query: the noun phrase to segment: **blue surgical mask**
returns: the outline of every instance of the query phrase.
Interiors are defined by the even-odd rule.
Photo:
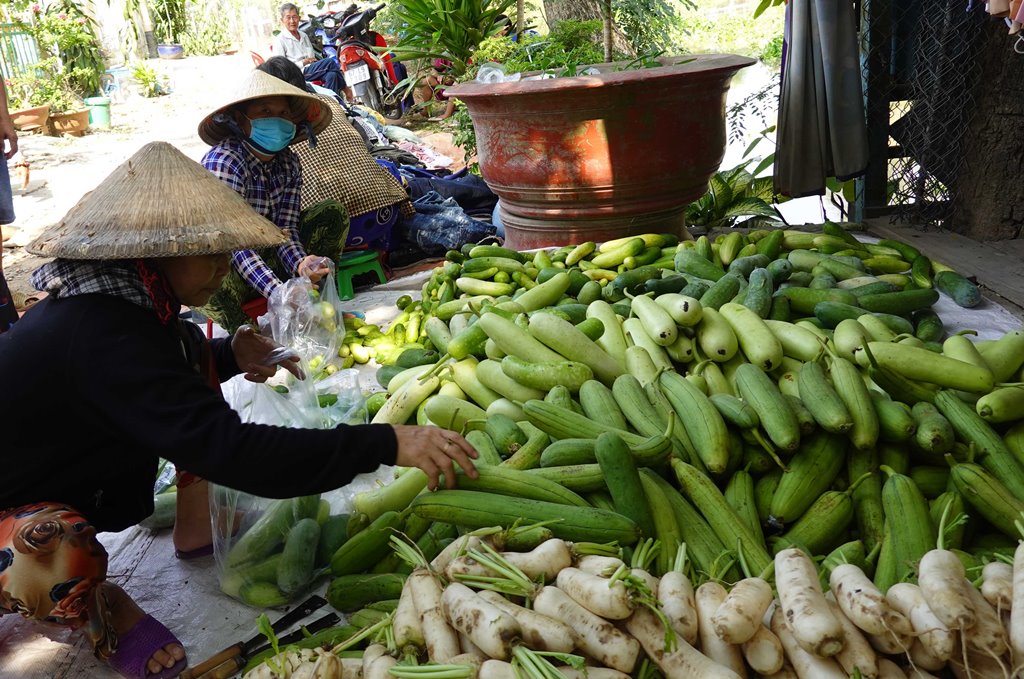
[[[250,119],[250,132],[249,137],[255,144],[272,153],[277,153],[286,147],[294,138],[296,131],[296,125],[288,120],[278,117]]]

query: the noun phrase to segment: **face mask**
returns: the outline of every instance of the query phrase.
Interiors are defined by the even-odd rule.
[[[275,153],[282,150],[293,140],[296,130],[295,124],[285,119],[277,117],[249,119],[251,129],[249,137],[254,143],[270,152]]]

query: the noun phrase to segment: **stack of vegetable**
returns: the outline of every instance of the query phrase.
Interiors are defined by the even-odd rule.
[[[974,284],[897,241],[863,245],[832,224],[821,234],[775,230],[678,243],[670,236],[651,234],[599,246],[589,243],[527,254],[492,246],[470,246],[433,272],[420,300],[405,305],[419,330],[416,352],[377,376],[387,389],[371,401],[374,422],[434,424],[463,432],[479,453],[480,479],[460,478],[460,489],[425,494],[425,475],[405,469],[394,482],[354,498],[354,515],[362,526],[332,554],[329,599],[342,611],[398,596],[413,569],[389,551],[389,538],[400,530],[431,559],[461,531],[499,526],[498,550],[551,536],[577,543],[615,543],[626,548],[655,537],[661,548],[647,569],[654,577],[665,577],[684,543],[692,576],[733,584],[745,576],[772,578],[773,558],[798,548],[829,563],[856,563],[884,596],[898,583],[918,582],[923,557],[939,542],[958,558],[971,580],[1015,550],[1024,496],[1024,391],[1020,388],[1024,333],[1014,330],[996,341],[978,342],[946,332],[932,308],[941,290],[965,307],[979,303]]]
[[[820,578],[814,562],[801,549],[785,548],[774,557],[774,582],[748,575],[728,587],[689,564],[685,546],[676,552],[670,569],[657,578],[650,568],[662,545],[646,539],[628,557],[610,546],[546,538],[529,551],[499,551],[481,530],[460,538],[429,561],[409,543],[393,536],[394,549],[413,568],[404,583],[387,592],[391,598],[362,608],[356,597],[346,603],[351,624],[254,660],[245,679],[311,676],[416,679],[513,679],[524,676],[533,679],[624,679],[629,676],[675,679],[762,676],[825,679],[833,677],[933,678],[932,672],[951,671],[955,677],[1009,676],[1024,656],[1024,617],[1014,599],[1024,571],[1024,548],[1019,549],[1014,563],[992,562],[983,572],[979,590],[966,576],[962,562],[949,550],[932,548],[921,558],[918,584],[900,583],[882,594],[858,565],[828,559]]]

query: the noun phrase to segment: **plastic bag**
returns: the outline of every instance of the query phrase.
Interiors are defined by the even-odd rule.
[[[301,277],[288,280],[273,291],[268,301],[268,312],[260,318],[260,332],[268,332],[276,342],[295,351],[306,363],[306,367],[315,374],[332,362],[336,363],[339,332],[344,333],[341,302],[337,290],[334,263],[326,259],[329,272],[320,282],[319,289],[313,286],[309,278]]]
[[[518,73],[506,74],[502,64],[490,62],[480,66],[476,79],[477,82],[488,84],[506,82],[515,82],[520,80],[522,74]]]
[[[352,492],[346,488],[319,495],[280,500],[263,498],[214,484],[211,488],[210,502],[214,536],[214,553],[222,590],[229,595],[257,608],[282,606],[303,594],[324,571],[331,556],[346,536]],[[312,379],[296,380],[288,372],[290,386],[251,383],[238,376],[224,385],[225,398],[245,422],[304,428],[333,428],[340,424],[361,424],[367,421],[366,402],[359,384],[358,370],[350,369],[337,372],[316,383]]]

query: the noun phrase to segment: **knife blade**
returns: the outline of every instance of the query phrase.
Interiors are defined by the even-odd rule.
[[[263,633],[259,633],[247,641],[237,643],[224,649],[198,665],[185,670],[179,675],[179,679],[194,679],[220,665],[230,658],[237,656],[261,644],[261,640],[265,639]],[[271,625],[272,630],[276,633],[286,630],[315,611],[327,604],[326,600],[317,595],[313,595],[284,615]]]
[[[227,660],[211,670],[201,675],[196,679],[227,679],[233,676],[244,668],[251,658],[272,648],[271,644],[267,643],[255,649],[248,653],[244,652]],[[302,640],[308,634],[313,634],[323,629],[329,628],[335,625],[340,621],[340,617],[335,613],[328,613],[320,618],[278,639],[278,646],[282,649],[288,645]]]

